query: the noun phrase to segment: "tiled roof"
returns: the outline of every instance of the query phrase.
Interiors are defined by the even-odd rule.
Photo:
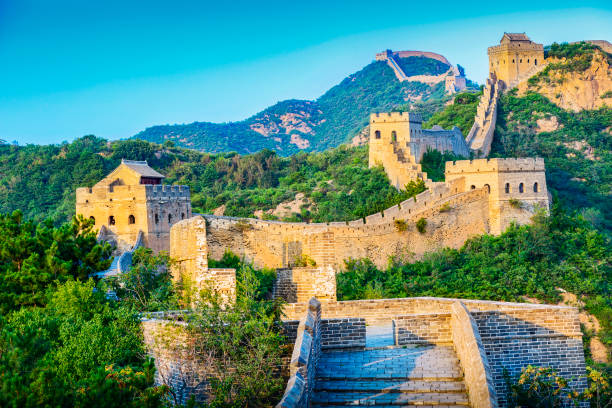
[[[156,171],[148,165],[147,161],[138,161],[126,160],[122,159],[122,163],[139,174],[144,177],[159,178],[164,178],[165,176]]]

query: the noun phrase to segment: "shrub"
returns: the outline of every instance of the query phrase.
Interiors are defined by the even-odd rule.
[[[522,201],[519,200],[514,198],[512,198],[508,200],[509,205],[513,208],[517,209],[521,209],[523,205]]]
[[[312,267],[316,266],[316,261],[308,255],[307,254],[303,254],[301,255],[296,257],[294,264],[295,267],[305,267],[312,266]]]
[[[510,396],[512,400],[510,406],[526,406],[536,408],[559,408],[565,406],[565,398],[576,398],[578,394],[574,394],[568,386],[568,381],[551,368],[537,367],[529,365],[521,371],[520,375],[516,378],[512,378],[506,374],[506,379],[510,392]]]
[[[609,91],[605,92],[605,93],[601,95],[601,99],[612,98],[612,91]]]
[[[445,203],[439,208],[439,212],[443,213],[448,212],[451,210],[451,207],[449,203]]]
[[[421,234],[425,233],[427,224],[427,220],[424,218],[420,218],[416,223],[416,227],[417,229]]]
[[[397,231],[402,232],[407,230],[407,224],[405,220],[401,219],[396,219],[394,222],[395,227]]]

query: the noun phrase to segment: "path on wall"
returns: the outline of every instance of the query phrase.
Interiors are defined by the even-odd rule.
[[[490,151],[492,141],[496,123],[498,101],[501,94],[502,87],[502,83],[494,79],[488,78],[485,85],[477,110],[474,123],[466,139],[468,146],[472,152],[474,152],[476,157],[483,157],[488,155]]]
[[[326,350],[321,353],[316,373],[315,391],[311,400],[311,407],[338,406],[422,406],[451,407],[468,406],[468,399],[459,361],[452,345],[440,344],[435,345],[411,344],[394,347],[393,330],[390,320],[367,326],[366,333],[366,347],[358,350]]]
[[[111,264],[107,270],[97,272],[91,275],[99,278],[104,278],[118,275],[127,271],[131,267],[132,263],[132,256],[134,251],[139,247],[143,246],[143,234],[140,230],[136,241],[133,246],[129,249],[122,252],[119,252],[114,255],[113,260]]]

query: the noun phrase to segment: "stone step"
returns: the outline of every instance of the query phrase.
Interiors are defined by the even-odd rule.
[[[349,391],[391,393],[423,393],[432,392],[443,393],[447,392],[452,393],[465,393],[466,389],[463,381],[457,380],[396,380],[374,379],[358,379],[349,381],[343,380],[325,380],[317,379],[315,390],[320,391],[345,392]]]
[[[328,392],[322,391],[314,393],[312,397],[311,402],[315,404],[338,406],[372,406],[385,405],[389,406],[404,405],[412,405],[427,406],[452,405],[469,406],[467,395],[464,393],[438,393],[434,392],[426,393],[379,393],[357,392]]]

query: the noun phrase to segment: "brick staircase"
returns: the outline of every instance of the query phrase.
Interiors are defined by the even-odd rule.
[[[322,352],[318,363],[314,393],[311,400],[310,407],[343,406],[412,407],[412,406],[441,408],[469,406],[468,399],[458,358],[452,345],[438,344],[434,345],[412,344],[401,346],[393,346],[392,332],[389,326],[368,326],[365,348],[356,350],[326,350]]]
[[[407,174],[405,176],[407,180],[414,180],[418,179],[427,180],[427,173],[423,172],[422,171],[421,165],[415,162],[413,157],[410,157],[410,154],[405,153],[404,151],[397,142],[392,142],[393,151],[396,157],[398,162],[403,164],[400,169]]]

